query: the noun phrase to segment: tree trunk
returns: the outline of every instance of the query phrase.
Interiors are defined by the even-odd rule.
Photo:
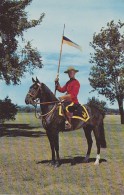
[[[118,99],[119,110],[121,119],[121,124],[124,124],[124,116],[123,103],[123,99]]]

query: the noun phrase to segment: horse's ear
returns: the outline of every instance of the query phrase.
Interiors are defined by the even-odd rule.
[[[39,87],[41,87],[42,83],[39,81],[37,77],[36,78],[36,82]]]
[[[32,82],[35,83],[36,82],[32,76]]]
[[[40,83],[40,82],[36,76],[36,82],[39,83]]]

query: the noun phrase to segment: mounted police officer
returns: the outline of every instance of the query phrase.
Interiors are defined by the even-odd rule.
[[[63,73],[67,73],[70,79],[62,88],[59,83],[58,78],[55,80],[56,85],[56,89],[60,92],[65,93],[65,92],[67,93],[63,96],[59,97],[60,101],[64,101],[65,103],[66,108],[68,107],[68,109],[66,109],[66,115],[67,120],[65,122],[65,129],[71,129],[71,118],[73,115],[73,109],[75,109],[79,104],[78,98],[77,97],[79,92],[80,86],[79,80],[75,79],[75,74],[79,71],[77,70],[72,66],[71,66]]]

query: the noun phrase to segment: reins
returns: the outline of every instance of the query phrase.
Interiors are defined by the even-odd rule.
[[[38,118],[36,112],[37,114],[36,110],[36,106],[35,109],[35,117],[39,119],[40,117],[49,116],[52,112],[53,114],[54,109],[55,111],[56,105],[54,105],[54,106],[48,113],[44,114],[40,114]]]
[[[45,102],[40,103],[42,102],[35,103],[38,104],[42,105],[47,104],[53,104],[61,102],[59,100],[57,101]]]
[[[59,103],[60,101],[58,99],[57,101],[45,102],[37,102],[37,103],[34,101],[36,104],[44,105],[45,104],[50,104]],[[40,88],[40,86],[39,86],[35,94],[29,93],[28,91],[28,93],[31,97],[35,98]]]
[[[36,106],[33,107],[35,107],[35,117],[39,119],[41,117],[49,116],[52,112],[53,114],[53,110],[54,111],[56,107],[56,104],[57,102],[59,106],[62,102],[58,101],[54,101],[52,102],[48,102],[38,103],[38,102],[35,104]],[[37,109],[37,104],[53,104],[51,103],[55,103],[54,107],[47,113],[46,114],[42,114],[40,113],[38,117],[37,115],[37,110],[36,109]]]
[[[39,119],[41,117],[49,116],[55,109],[56,107],[56,103],[61,103],[58,99],[57,101],[43,102],[33,101],[35,100],[32,101],[36,104],[34,105],[35,109],[35,117]],[[40,114],[38,117],[37,114],[37,109],[36,111],[38,103],[40,105],[53,104],[55,104],[53,108],[47,113],[45,114]],[[34,93],[36,94],[33,94],[29,92],[28,93],[31,97],[35,98],[38,93],[38,92],[40,88],[40,86],[39,86],[36,92]]]

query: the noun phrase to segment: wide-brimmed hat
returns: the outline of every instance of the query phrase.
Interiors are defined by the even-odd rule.
[[[79,70],[76,70],[73,66],[69,66],[67,70],[63,72],[65,73],[69,73],[69,71],[74,70],[72,71],[79,72]]]

